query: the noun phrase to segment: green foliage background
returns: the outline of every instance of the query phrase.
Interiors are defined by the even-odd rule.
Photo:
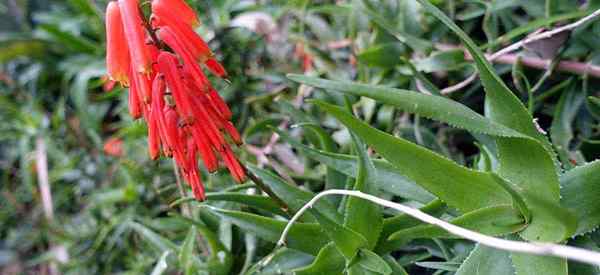
[[[225,171],[202,175],[209,192],[205,203],[180,198],[171,160],[150,161],[146,149],[145,125],[128,117],[125,91],[119,87],[105,92],[103,0],[7,0],[0,3],[0,181],[0,274],[36,274],[57,269],[66,274],[419,274],[600,274],[599,268],[557,259],[507,253],[471,243],[407,217],[358,199],[332,197],[319,202],[291,231],[285,248],[274,247],[288,218],[316,193],[326,189],[354,189],[413,206],[431,214],[486,234],[530,241],[560,242],[599,251],[600,235],[595,230],[600,223],[600,165],[593,161],[600,156],[600,102],[595,75],[533,69],[519,62],[489,66],[480,52],[493,52],[541,28],[576,20],[600,7],[599,1],[540,0],[434,1],[429,5],[410,0],[282,1],[188,1],[198,12],[203,24],[197,31],[207,40],[231,75],[231,83],[215,82],[235,113],[233,120],[247,142],[237,152],[243,162],[290,207],[286,212],[249,182],[236,186]],[[576,27],[566,41],[546,40],[517,53],[524,56],[542,56],[594,65],[599,62],[600,21]],[[45,143],[55,219],[46,220],[39,187],[36,152],[39,143]],[[473,84],[450,95],[439,95],[439,89],[459,82],[477,70],[481,74]],[[123,139],[123,157],[107,156],[103,151],[104,142],[111,137]],[[302,47],[315,68],[303,73],[303,59],[295,48]],[[58,247],[65,247],[69,258],[62,262]],[[439,50],[448,45],[462,47],[457,50]],[[467,49],[474,61],[466,59],[462,49]]]

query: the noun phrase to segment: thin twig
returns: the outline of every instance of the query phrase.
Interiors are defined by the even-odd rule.
[[[43,137],[39,136],[36,140],[36,150],[35,154],[36,166],[36,170],[38,178],[38,185],[40,190],[43,209],[44,214],[46,219],[49,224],[52,224],[54,220],[54,214],[51,190],[48,173],[47,148]],[[57,261],[61,263],[65,263],[68,262],[69,257],[67,249],[64,245],[55,245],[51,243],[49,245],[54,254]],[[50,274],[55,275],[61,273],[55,262],[50,262],[48,267]]]
[[[397,203],[389,201],[358,191],[332,189],[320,193],[314,197],[296,213],[286,226],[278,242],[277,243],[278,247],[284,245],[288,233],[292,226],[305,211],[316,203],[320,198],[329,195],[345,195],[357,197],[370,201],[374,203],[400,211],[415,218],[427,223],[438,226],[451,233],[460,237],[474,241],[486,246],[508,251],[539,255],[559,257],[600,266],[600,253],[594,251],[582,249],[574,247],[549,243],[532,243],[508,240],[492,237],[473,231],[454,225],[425,213],[419,210]]]
[[[572,30],[584,24],[589,22],[594,19],[600,15],[600,8],[589,15],[573,23],[534,35],[527,37],[504,48],[490,55],[486,56],[488,61],[492,62],[501,57],[512,52],[517,50],[526,45],[533,42],[549,38],[555,35],[563,32]],[[468,85],[472,82],[477,78],[477,71],[470,76],[466,79],[459,83],[442,89],[442,94],[448,94],[460,90]]]

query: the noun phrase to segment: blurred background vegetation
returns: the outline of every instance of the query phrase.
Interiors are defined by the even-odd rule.
[[[127,113],[126,94],[120,86],[111,87],[104,77],[104,0],[2,0],[0,10],[0,274],[95,274],[148,274],[153,271],[175,274],[188,268],[174,258],[194,255],[196,270],[214,270],[201,244],[190,252],[177,255],[163,254],[164,247],[188,245],[190,225],[201,227],[228,249],[232,260],[225,269],[234,275],[246,270],[273,251],[274,245],[245,233],[231,224],[194,208],[191,221],[183,205],[169,205],[180,197],[171,160],[150,161],[146,149],[146,130],[143,124],[132,120]],[[350,135],[333,120],[302,100],[310,97],[341,103],[344,99],[287,81],[285,73],[301,73],[416,90],[428,90],[450,86],[468,77],[474,71],[453,35],[411,0],[282,1],[187,1],[198,11],[203,24],[197,31],[207,40],[231,75],[231,84],[216,81],[219,91],[234,109],[236,126],[244,133],[246,144],[237,152],[242,161],[272,170],[282,177],[312,191],[322,190],[327,169],[275,137],[269,126],[282,128],[303,122],[322,125],[335,141],[332,145],[337,152],[351,153]],[[517,61],[497,65],[496,69],[530,107],[541,128],[549,132],[555,144],[561,144],[560,157],[574,164],[592,160],[600,155],[599,129],[600,105],[597,75],[538,69]],[[548,0],[491,0],[481,1],[434,1],[490,53],[538,29],[579,19],[600,6],[600,1]],[[370,124],[412,140],[469,167],[477,162],[478,149],[471,134],[394,110],[364,97],[353,105]],[[530,45],[521,55],[552,63],[569,60],[592,66],[600,60],[600,22],[579,26],[567,38]],[[396,255],[411,274],[451,273],[456,266],[426,265],[427,261],[448,256],[466,258],[470,245],[456,240],[448,250],[429,241],[413,245],[415,250]],[[479,111],[483,111],[483,88],[476,82],[448,96]],[[209,191],[232,190],[234,183],[225,172],[203,176]],[[291,251],[287,263],[296,267],[310,263],[313,256]],[[318,147],[322,145],[313,132],[302,135],[301,126],[289,130],[292,135]],[[234,210],[245,209],[244,204],[209,200],[208,204]],[[43,186],[51,186],[51,206],[44,200]],[[384,197],[402,200],[402,192],[387,191]],[[346,177],[338,174],[343,187]],[[442,46],[459,48],[441,51]]]

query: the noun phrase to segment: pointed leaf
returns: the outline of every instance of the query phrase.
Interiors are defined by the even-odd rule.
[[[473,211],[451,220],[450,223],[484,234],[494,236],[498,236],[516,232],[524,228],[523,220],[519,211],[509,206],[493,206]],[[392,241],[384,245],[386,251],[398,248],[409,241],[418,238],[457,238],[440,227],[433,225],[420,225],[414,227],[398,231],[390,235],[388,240]]]
[[[408,199],[415,200],[422,203],[426,203],[436,198],[421,187],[400,174],[390,163],[380,160],[374,160],[373,162],[376,169],[376,176],[373,183],[381,190]],[[308,147],[292,138],[284,131],[276,130],[280,137],[296,149],[301,151],[308,157],[320,162],[341,172],[351,177],[357,177],[358,163],[357,157],[353,156],[326,152]]]
[[[223,219],[231,222],[245,231],[250,232],[265,240],[272,242],[277,242],[287,223],[287,222],[244,212],[221,209],[210,207],[206,208]],[[295,223],[292,227],[287,237],[287,247],[305,252],[314,255],[318,253],[321,247],[325,246],[329,241],[319,224],[313,223]]]
[[[368,247],[372,248],[376,245],[383,226],[383,219],[381,207],[368,201],[354,197],[349,197],[347,200],[344,221],[344,225],[365,237],[368,242]],[[376,176],[376,171],[372,162],[367,153],[367,149],[361,140],[356,135],[352,134],[352,136],[359,161],[358,173],[356,179],[353,189],[361,192],[373,194],[374,189],[371,183]]]
[[[559,205],[559,185],[552,147],[544,135],[539,131],[532,117],[522,103],[501,80],[483,54],[475,44],[455,23],[436,7],[426,0],[417,0],[426,9],[455,33],[461,40],[473,58],[479,72],[479,76],[486,92],[486,114],[494,121],[509,127],[536,140],[522,139],[511,139],[497,138],[498,151],[500,158],[500,166],[499,175],[522,188],[530,194],[535,193],[544,200]],[[527,240],[546,241],[562,241],[567,233],[567,225],[560,220],[553,219],[553,215],[533,200],[526,198],[533,215],[532,223],[520,234]],[[548,228],[557,228],[552,231]]]
[[[281,207],[270,198],[265,196],[257,195],[242,194],[233,192],[222,192],[218,193],[206,193],[206,200],[211,201],[225,201],[241,203],[257,209],[261,209],[278,215],[284,216],[288,215],[281,209]]]
[[[427,189],[449,205],[458,209],[464,213],[487,206],[509,204],[511,200],[510,195],[497,184],[489,173],[477,171],[465,168],[446,158],[436,153],[400,138],[395,137],[374,128],[355,118],[340,108],[326,103],[315,101],[315,103],[342,122],[348,128],[359,136],[381,155],[393,164],[401,173]]]

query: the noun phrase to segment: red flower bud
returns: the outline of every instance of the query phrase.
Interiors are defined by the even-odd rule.
[[[227,78],[227,73],[223,66],[215,59],[213,58],[209,58],[205,63],[206,67],[214,74],[221,78]]]
[[[164,10],[164,12],[173,13],[177,18],[190,26],[190,27],[195,28],[199,26],[200,22],[193,9],[183,0],[152,0],[152,6],[153,12],[160,11]]]
[[[106,62],[108,74],[111,80],[119,82],[124,86],[129,86],[129,78],[128,76],[130,68],[130,59],[127,41],[123,27],[123,23],[118,2],[110,2],[107,7],[106,14],[106,33],[107,49]]]
[[[134,71],[136,73],[148,74],[151,70],[151,66],[152,62],[150,58],[150,53],[148,47],[146,47],[144,24],[141,17],[141,12],[138,0],[118,0],[121,14],[123,21],[124,31],[129,50]]]

